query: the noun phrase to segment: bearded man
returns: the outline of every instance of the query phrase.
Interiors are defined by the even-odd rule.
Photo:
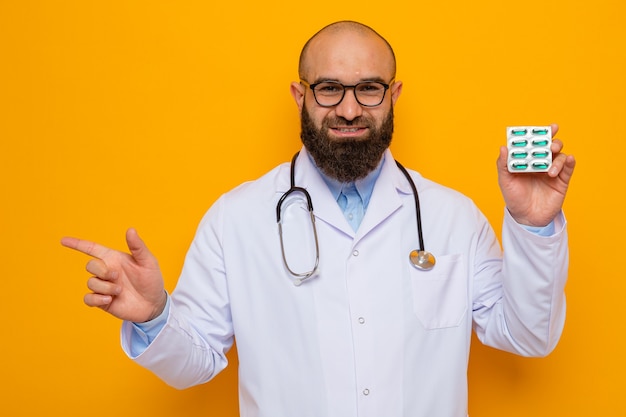
[[[127,355],[175,387],[183,388],[207,382],[227,366],[226,353],[238,339],[240,414],[245,417],[467,417],[467,366],[472,330],[486,345],[525,356],[546,356],[558,343],[565,317],[564,287],[567,279],[568,257],[566,224],[561,209],[576,161],[562,152],[562,142],[553,140],[551,170],[541,174],[509,174],[506,148],[499,150],[498,176],[506,207],[503,228],[503,252],[487,220],[469,199],[396,164],[389,150],[393,129],[393,111],[403,87],[396,79],[395,55],[388,42],[368,26],[344,20],[323,28],[306,43],[300,56],[299,79],[289,88],[301,115],[303,146],[291,164],[284,163],[260,178],[224,194],[206,213],[190,248],[176,290],[167,295],[157,263],[134,229],[126,233],[130,255],[82,239],[64,238],[62,244],[95,257],[88,264],[90,293],[85,296],[86,305],[98,307],[123,320],[122,343]],[[423,265],[408,256],[417,246],[424,255],[424,241],[432,254]]]

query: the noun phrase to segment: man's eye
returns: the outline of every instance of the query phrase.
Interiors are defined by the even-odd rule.
[[[338,93],[342,91],[342,90],[341,86],[337,85],[329,84],[322,84],[317,87],[317,91],[321,93],[327,94]]]
[[[378,84],[374,83],[370,83],[366,84],[363,84],[359,85],[359,91],[366,92],[377,92],[381,90],[382,86]]]

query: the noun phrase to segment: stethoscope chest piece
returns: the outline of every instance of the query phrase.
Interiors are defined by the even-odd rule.
[[[416,268],[420,270],[430,270],[434,267],[436,262],[434,256],[430,252],[423,250],[412,250],[409,256],[411,264]]]

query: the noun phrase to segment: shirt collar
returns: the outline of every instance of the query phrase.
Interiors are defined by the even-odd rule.
[[[367,209],[373,190],[375,184],[381,172],[383,164],[385,160],[385,154],[383,154],[379,163],[375,169],[370,172],[367,176],[361,179],[354,181],[355,186],[363,203],[364,210]],[[307,153],[312,163],[318,171],[329,189],[335,200],[338,200],[340,194],[344,186],[349,184],[337,180],[326,175],[316,164],[310,153]]]

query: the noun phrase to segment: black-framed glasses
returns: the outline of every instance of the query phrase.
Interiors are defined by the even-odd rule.
[[[389,88],[390,84],[374,81],[368,81],[360,82],[354,85],[345,85],[341,83],[333,81],[326,81],[310,84],[302,79],[300,82],[311,89],[317,104],[323,107],[331,107],[339,105],[345,96],[346,90],[352,88],[357,102],[362,106],[369,107],[374,107],[379,105],[383,102],[386,92]],[[393,78],[390,82],[392,84]]]

